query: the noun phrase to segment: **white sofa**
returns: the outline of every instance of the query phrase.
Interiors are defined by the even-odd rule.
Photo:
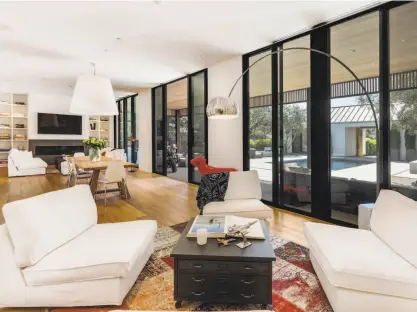
[[[371,230],[363,230],[316,223],[305,223],[304,232],[309,244],[311,261],[323,288],[335,312],[350,312],[354,311],[385,312],[399,311],[406,312],[417,311],[417,250],[416,246],[417,230],[417,203],[410,199],[396,192],[388,190],[382,190],[377,200],[371,216]]]
[[[203,215],[233,215],[242,217],[262,219],[266,220],[268,227],[273,217],[273,210],[269,207],[261,202],[262,192],[260,182],[257,171],[237,171],[235,172],[230,172],[228,186],[224,199],[224,201],[212,202],[206,205],[203,209]]]
[[[32,152],[28,151],[20,151],[13,149],[9,152],[8,159],[8,177],[23,176],[38,175],[42,175],[46,174],[47,163],[39,158],[33,158]]]
[[[8,203],[2,208],[6,223],[0,227],[0,307],[48,307],[114,305],[120,305],[137,278],[153,251],[153,243],[157,228],[156,221],[139,221],[105,224],[97,224],[97,208],[88,185],[78,185],[71,188],[49,193],[23,200]]]

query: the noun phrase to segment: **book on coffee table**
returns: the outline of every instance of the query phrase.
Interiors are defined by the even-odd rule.
[[[236,225],[238,226],[247,224],[254,221],[257,221],[247,229],[248,234],[244,235],[249,239],[265,239],[261,224],[258,219],[250,218],[246,218],[228,215],[229,216],[208,216],[200,215],[195,218],[193,223],[186,237],[197,237],[197,230],[202,228],[206,228],[208,233],[208,238],[222,238],[226,237],[229,227]]]

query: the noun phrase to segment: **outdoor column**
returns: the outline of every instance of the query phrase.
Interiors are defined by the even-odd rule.
[[[406,130],[402,129],[400,131],[400,159],[401,161],[405,161],[406,159],[406,153],[405,136],[405,131]]]
[[[363,145],[362,146],[363,155],[359,155],[362,156],[367,154],[366,144],[366,140],[367,130],[368,129],[364,128],[362,130],[362,142],[359,142]]]

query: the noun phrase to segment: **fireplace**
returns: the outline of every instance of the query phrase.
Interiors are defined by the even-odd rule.
[[[38,157],[42,159],[50,165],[55,164],[55,159],[59,156],[64,154],[69,155],[79,152],[85,152],[85,149],[81,140],[29,140],[29,148],[33,153],[33,157]]]

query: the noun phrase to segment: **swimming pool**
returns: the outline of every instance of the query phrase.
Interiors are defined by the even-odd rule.
[[[367,164],[369,163],[367,162],[356,161],[350,160],[336,159],[332,159],[331,162],[331,170],[338,170],[355,167]],[[307,160],[296,161],[297,166],[307,168]]]

